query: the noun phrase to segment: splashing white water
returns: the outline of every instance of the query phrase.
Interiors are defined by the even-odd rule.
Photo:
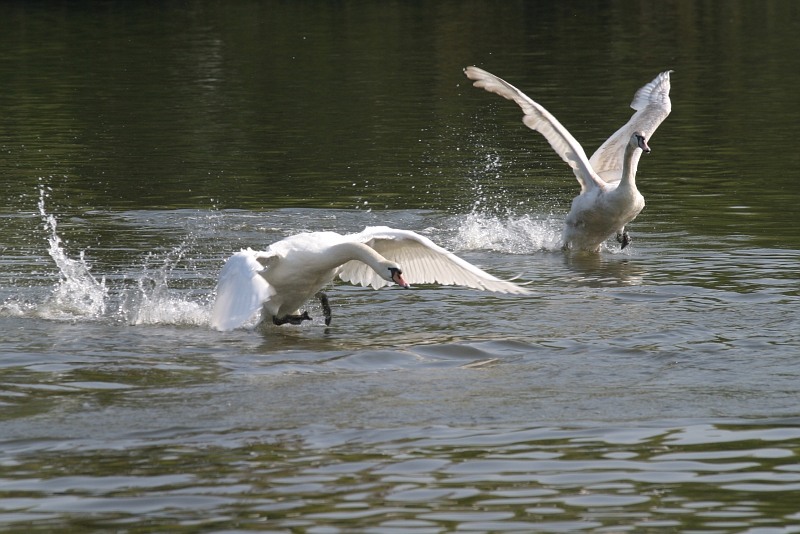
[[[475,166],[472,176],[466,176],[466,181],[471,184],[472,194],[468,205],[464,206],[470,212],[465,215],[459,215],[455,224],[456,232],[452,244],[455,249],[481,249],[513,254],[527,254],[543,250],[559,250],[562,246],[561,236],[563,225],[563,216],[532,213],[520,213],[531,210],[528,196],[523,197],[516,191],[507,188],[502,170],[504,166],[503,157],[494,151],[483,154],[482,164]]]
[[[209,313],[206,305],[186,299],[174,293],[168,286],[169,276],[185,252],[184,247],[180,246],[172,250],[163,260],[157,269],[151,270],[149,266],[149,260],[157,259],[150,253],[141,273],[136,279],[136,287],[123,292],[119,313],[126,322],[134,325],[153,324],[170,324],[203,325],[209,323]]]
[[[92,276],[89,264],[85,261],[84,250],[80,252],[78,261],[68,257],[62,245],[61,239],[57,232],[57,221],[54,216],[46,213],[45,206],[46,190],[42,186],[38,206],[45,230],[49,232],[48,243],[48,252],[58,267],[60,274],[60,278],[47,302],[39,309],[39,313],[48,318],[73,318],[77,317],[98,318],[106,312],[106,299],[109,293],[103,277],[99,281]]]
[[[48,252],[59,270],[59,280],[51,293],[43,303],[30,306],[11,300],[3,304],[6,310],[19,316],[27,307],[35,315],[43,318],[57,320],[115,320],[134,325],[149,324],[207,325],[209,320],[208,294],[196,296],[171,289],[168,283],[171,274],[186,252],[186,245],[181,245],[168,252],[162,260],[152,253],[148,254],[141,272],[123,280],[124,287],[109,288],[105,277],[96,278],[92,273],[84,251],[80,252],[77,260],[69,257],[58,234],[58,222],[55,216],[46,212],[45,201],[49,196],[47,188],[41,186],[38,207],[45,229],[48,233]],[[160,267],[153,269],[149,266],[153,261],[160,262]],[[128,282],[132,279],[135,283],[132,288]]]
[[[530,215],[515,216],[511,215],[503,217],[477,212],[473,212],[460,219],[455,239],[455,247],[461,249],[481,249],[513,254],[526,254],[542,250],[557,250],[561,248],[561,228],[563,223],[560,219],[548,218],[540,219]]]

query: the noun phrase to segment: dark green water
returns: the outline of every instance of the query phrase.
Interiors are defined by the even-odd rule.
[[[797,532],[800,528],[798,453],[800,449],[800,305],[797,155],[800,5],[794,2],[308,2],[0,2],[0,354],[0,531],[438,532]],[[353,231],[382,224],[415,230],[503,278],[518,275],[536,291],[532,298],[495,295],[449,287],[375,291],[340,284],[331,290],[335,323],[217,333],[207,326],[216,279],[224,258],[245,245],[257,248],[301,230]],[[648,204],[630,228],[635,242],[622,253],[612,244],[596,256],[566,255],[558,248],[562,222],[579,185],[542,137],[523,126],[517,106],[470,86],[461,69],[474,64],[503,77],[548,108],[590,152],[629,118],[632,93],[662,70],[672,69],[672,113],[649,142],[654,152],[641,160],[637,182]]]

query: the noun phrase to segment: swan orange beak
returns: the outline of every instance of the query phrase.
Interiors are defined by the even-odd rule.
[[[395,270],[392,275],[392,279],[395,283],[404,288],[410,288],[410,286],[405,280],[402,275],[402,274],[399,270]]]

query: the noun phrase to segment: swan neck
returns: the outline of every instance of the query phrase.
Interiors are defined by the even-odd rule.
[[[366,264],[378,273],[381,267],[380,263],[385,259],[381,256],[370,247],[362,243],[356,242],[346,242],[335,245],[331,248],[331,255],[336,258],[337,266],[352,260],[356,260]]]
[[[638,166],[639,157],[637,157],[640,153],[640,148],[632,146],[629,142],[626,146],[623,159],[622,175],[620,185],[622,187],[631,187],[635,188],[635,179]]]

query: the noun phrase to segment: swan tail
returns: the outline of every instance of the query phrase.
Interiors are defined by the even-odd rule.
[[[216,290],[216,296],[211,315],[210,326],[216,330],[225,331],[241,327],[251,319],[260,309],[262,305],[272,295],[269,285],[260,273],[264,268],[257,260],[257,253],[249,248],[235,254],[227,260],[220,274]]]

